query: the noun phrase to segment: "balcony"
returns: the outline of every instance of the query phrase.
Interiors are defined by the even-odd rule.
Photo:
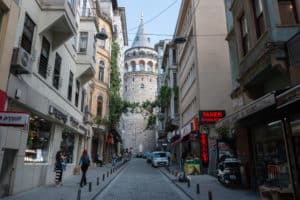
[[[40,34],[48,34],[52,35],[53,39],[52,46],[54,50],[64,43],[74,35],[78,26],[76,22],[75,9],[75,5],[74,0],[37,0],[38,4],[39,4],[42,11],[41,20],[42,22],[40,31],[41,30]]]
[[[93,57],[91,56],[80,53],[77,54],[77,59],[76,64],[77,62],[77,68],[76,77],[80,80],[82,85],[86,83],[92,79],[94,78],[96,72],[95,71],[95,61]]]

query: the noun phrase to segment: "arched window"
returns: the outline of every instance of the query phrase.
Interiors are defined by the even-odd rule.
[[[142,59],[140,62],[139,60],[139,65],[140,71],[145,71],[145,63]]]
[[[100,40],[100,46],[99,44],[100,48],[105,49],[105,40]],[[101,27],[101,32],[104,33],[106,33],[106,29],[103,27],[102,29]]]
[[[100,94],[97,99],[97,115],[98,117],[102,117],[103,105],[103,98]]]
[[[104,72],[105,64],[103,60],[100,60],[99,67],[99,78],[98,76],[99,81],[103,82],[104,80]]]
[[[134,50],[132,54],[134,56],[136,56],[136,52]]]
[[[153,62],[151,61],[150,60],[147,64],[147,65],[148,70],[146,71],[150,71],[153,72]]]
[[[135,61],[133,61],[131,62],[132,72],[135,72],[136,70],[136,65]]]

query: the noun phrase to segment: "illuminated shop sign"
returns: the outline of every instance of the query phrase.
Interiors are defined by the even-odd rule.
[[[221,120],[225,117],[225,111],[223,110],[218,110],[216,111],[200,111],[199,114],[199,123],[202,124],[206,124],[215,123]]]
[[[24,113],[12,112],[0,112],[0,126],[17,126],[26,127],[27,124],[28,126],[29,118],[29,114]]]
[[[203,133],[201,133],[200,136],[200,143],[201,155],[202,163],[205,165],[207,165],[209,161],[208,146],[208,135]]]

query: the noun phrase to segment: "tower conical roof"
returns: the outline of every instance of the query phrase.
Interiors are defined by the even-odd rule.
[[[132,48],[137,47],[148,47],[152,48],[150,41],[150,38],[145,34],[144,27],[144,23],[143,16],[142,14],[140,24],[136,35],[132,45]]]

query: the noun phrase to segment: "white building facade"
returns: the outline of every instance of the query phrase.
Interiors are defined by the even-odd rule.
[[[84,0],[78,1],[66,0],[54,1],[38,0],[36,1],[22,1],[20,5],[20,15],[15,44],[15,50],[12,61],[11,72],[8,84],[8,103],[7,110],[15,112],[26,112],[29,116],[28,124],[24,128],[14,127],[0,127],[0,148],[4,150],[0,152],[1,180],[1,186],[8,188],[2,195],[14,194],[34,188],[42,185],[54,183],[55,178],[54,167],[56,152],[61,150],[65,153],[67,165],[64,177],[72,174],[74,167],[78,162],[83,149],[90,149],[90,141],[91,131],[89,113],[90,96],[88,94],[86,83],[94,77],[95,71],[95,63],[94,36],[97,31],[97,24],[92,15],[88,1]]]

